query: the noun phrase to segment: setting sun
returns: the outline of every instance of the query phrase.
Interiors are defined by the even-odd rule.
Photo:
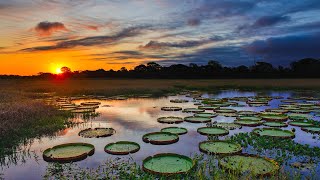
[[[62,73],[61,68],[57,68],[55,71],[56,74],[61,74]]]

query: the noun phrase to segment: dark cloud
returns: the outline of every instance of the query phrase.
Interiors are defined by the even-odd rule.
[[[267,59],[277,61],[283,61],[287,62],[301,58],[311,57],[318,58],[320,57],[320,53],[319,49],[320,45],[320,33],[316,33],[312,34],[308,34],[294,35],[281,37],[277,37],[269,38],[265,40],[259,40],[255,41],[248,45],[244,46],[244,49],[251,54],[265,57]],[[282,62],[277,62],[280,63]]]
[[[196,47],[210,43],[224,40],[224,38],[219,36],[216,36],[208,39],[198,40],[186,40],[179,42],[167,42],[151,41],[150,42],[143,46],[139,46],[140,49],[149,50],[160,50],[168,48],[187,48]]]
[[[284,22],[288,22],[290,21],[290,17],[289,16],[285,16],[279,15],[281,16],[276,15],[272,15],[274,16],[265,16],[261,17],[254,22],[253,24],[249,25],[243,25],[237,28],[239,29],[237,29],[239,32],[244,31],[255,31],[256,29],[273,26],[277,24],[284,23]]]
[[[103,45],[108,45],[116,43],[125,38],[132,37],[139,35],[143,32],[141,32],[145,27],[130,27],[132,28],[127,28],[111,36],[96,36],[88,37],[80,39],[63,41],[60,42],[55,45],[51,46],[41,46],[23,49],[21,50],[24,51],[40,51],[49,50],[62,49],[66,49],[73,48],[79,46],[91,46],[100,45],[105,44]]]
[[[45,21],[37,24],[37,26],[33,29],[39,34],[37,35],[44,36],[51,36],[54,32],[61,31],[68,31],[68,30],[63,23],[59,22],[51,22]]]
[[[199,26],[201,24],[201,20],[200,19],[196,19],[192,18],[193,19],[188,19],[187,24],[190,26]]]

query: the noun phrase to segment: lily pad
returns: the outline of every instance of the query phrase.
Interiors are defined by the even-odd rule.
[[[255,176],[270,176],[274,174],[279,170],[279,166],[278,163],[271,159],[256,156],[252,155],[233,155],[231,156],[227,156],[223,158],[219,161],[219,165],[223,168],[236,172],[243,173],[249,172],[251,174]]]
[[[234,154],[241,153],[242,149],[241,145],[234,143],[226,141],[205,141],[199,143],[199,147],[200,151],[209,154],[217,154],[221,155],[230,154]]]
[[[302,127],[306,126],[310,126],[314,125],[310,122],[298,121],[292,121],[288,123],[290,124],[289,125]]]
[[[163,123],[173,124],[176,123],[174,124],[182,123],[184,121],[183,118],[179,117],[171,116],[167,117],[161,117],[157,119],[158,122]]]
[[[217,114],[215,113],[198,113],[193,116],[198,117],[205,117],[212,118],[217,116]]]
[[[69,144],[64,144],[55,146],[52,148],[46,149],[43,153],[43,159],[48,162],[58,162],[62,163],[67,162],[73,162],[82,160],[94,154],[95,149],[93,145],[85,143],[67,143]]]
[[[213,124],[215,126],[227,129],[232,130],[239,128],[239,129],[243,127],[242,126],[234,123],[226,123],[221,122]]]
[[[229,134],[229,131],[227,129],[219,127],[200,127],[202,128],[198,128],[197,131],[199,133],[202,135],[213,136],[223,136]]]
[[[257,135],[262,136],[267,136],[281,138],[294,138],[295,136],[295,135],[292,131],[279,129],[280,128],[257,128],[252,131],[252,132]]]
[[[270,113],[265,112],[261,114],[260,117],[262,117],[263,120],[268,121],[286,121],[288,118],[288,116],[280,113],[274,113],[270,112]]]
[[[171,133],[167,132],[152,132],[154,133],[149,133],[144,135],[142,138],[144,142],[149,143],[156,145],[165,145],[174,143],[179,141],[179,136],[176,134]]]
[[[253,116],[241,116],[236,118],[238,119],[236,120],[240,120],[255,121],[260,121],[263,119],[261,117]]]
[[[117,155],[126,155],[132,153],[134,153],[140,150],[140,145],[137,143],[129,141],[118,141],[120,142],[111,143],[105,146],[104,151],[110,154]]]
[[[255,127],[260,125],[264,122],[260,121],[245,120],[237,120],[233,122],[236,124],[240,124],[238,125],[244,126]]]
[[[185,134],[189,131],[185,128],[179,127],[167,127],[162,129],[161,128],[161,132],[167,132],[179,135]]]
[[[198,113],[206,111],[204,109],[192,108],[187,108],[183,110],[183,112],[190,113]]]
[[[163,175],[184,174],[188,172],[193,168],[195,164],[191,158],[182,155],[170,153],[165,153],[161,154],[157,154],[153,156],[150,156],[143,160],[143,170],[150,173],[155,174]]]
[[[171,100],[170,101],[170,102],[175,103],[186,103],[190,101],[183,99],[173,99]]]
[[[206,117],[202,117],[188,116],[190,117],[186,117],[183,119],[187,122],[194,123],[204,123],[211,122],[211,118]]]
[[[107,137],[113,135],[115,132],[116,131],[112,128],[97,128],[93,129],[90,128],[83,130],[78,133],[78,135],[83,137],[86,138],[92,138]]]
[[[81,104],[81,105],[86,106],[94,106],[102,104],[99,102],[84,102],[82,103]]]
[[[264,122],[263,125],[271,127],[287,127],[288,125],[286,123],[282,122]]]
[[[308,127],[303,127],[301,128],[302,130],[307,132],[320,134],[320,127],[318,126],[306,126]]]
[[[161,110],[166,111],[179,111],[183,109],[180,107],[162,107]]]

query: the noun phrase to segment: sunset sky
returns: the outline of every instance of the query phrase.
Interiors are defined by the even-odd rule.
[[[142,63],[155,61],[162,65],[168,65],[178,63],[187,64],[192,63],[205,64],[210,60],[216,60],[227,66],[252,65],[255,59],[272,63],[276,65],[288,65],[292,61],[307,57],[320,58],[320,0],[231,0],[227,1],[219,0],[62,0],[0,0],[0,74],[8,74],[31,75],[40,72],[55,72],[58,67],[67,66],[74,70],[119,69],[124,66],[129,69]]]

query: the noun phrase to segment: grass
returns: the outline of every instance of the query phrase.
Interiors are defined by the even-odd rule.
[[[272,89],[277,90],[308,89],[320,89],[320,79],[236,79],[238,80],[230,79],[204,80],[194,79],[196,80],[183,80],[179,79],[175,80],[167,79],[153,79],[149,80],[133,79],[105,80],[107,79],[88,79],[66,80],[10,80],[4,80],[0,80],[0,87],[9,90],[14,90],[21,89],[30,92],[55,92],[59,95],[80,95],[84,94],[103,95],[109,96],[114,95],[125,94],[162,93],[173,91],[180,89],[196,89],[209,91],[218,90],[222,88],[234,88],[246,90],[261,90]]]
[[[34,94],[31,98],[29,93],[25,93],[13,91],[0,91],[0,124],[1,122],[0,131],[0,163],[4,163],[4,157],[11,158],[15,158],[16,156],[7,156],[10,155],[14,155],[16,152],[21,150],[19,145],[25,145],[29,143],[31,139],[41,137],[45,135],[52,135],[59,130],[64,129],[67,122],[68,117],[71,115],[65,112],[59,111],[50,106],[48,106],[42,102],[33,98]]]

